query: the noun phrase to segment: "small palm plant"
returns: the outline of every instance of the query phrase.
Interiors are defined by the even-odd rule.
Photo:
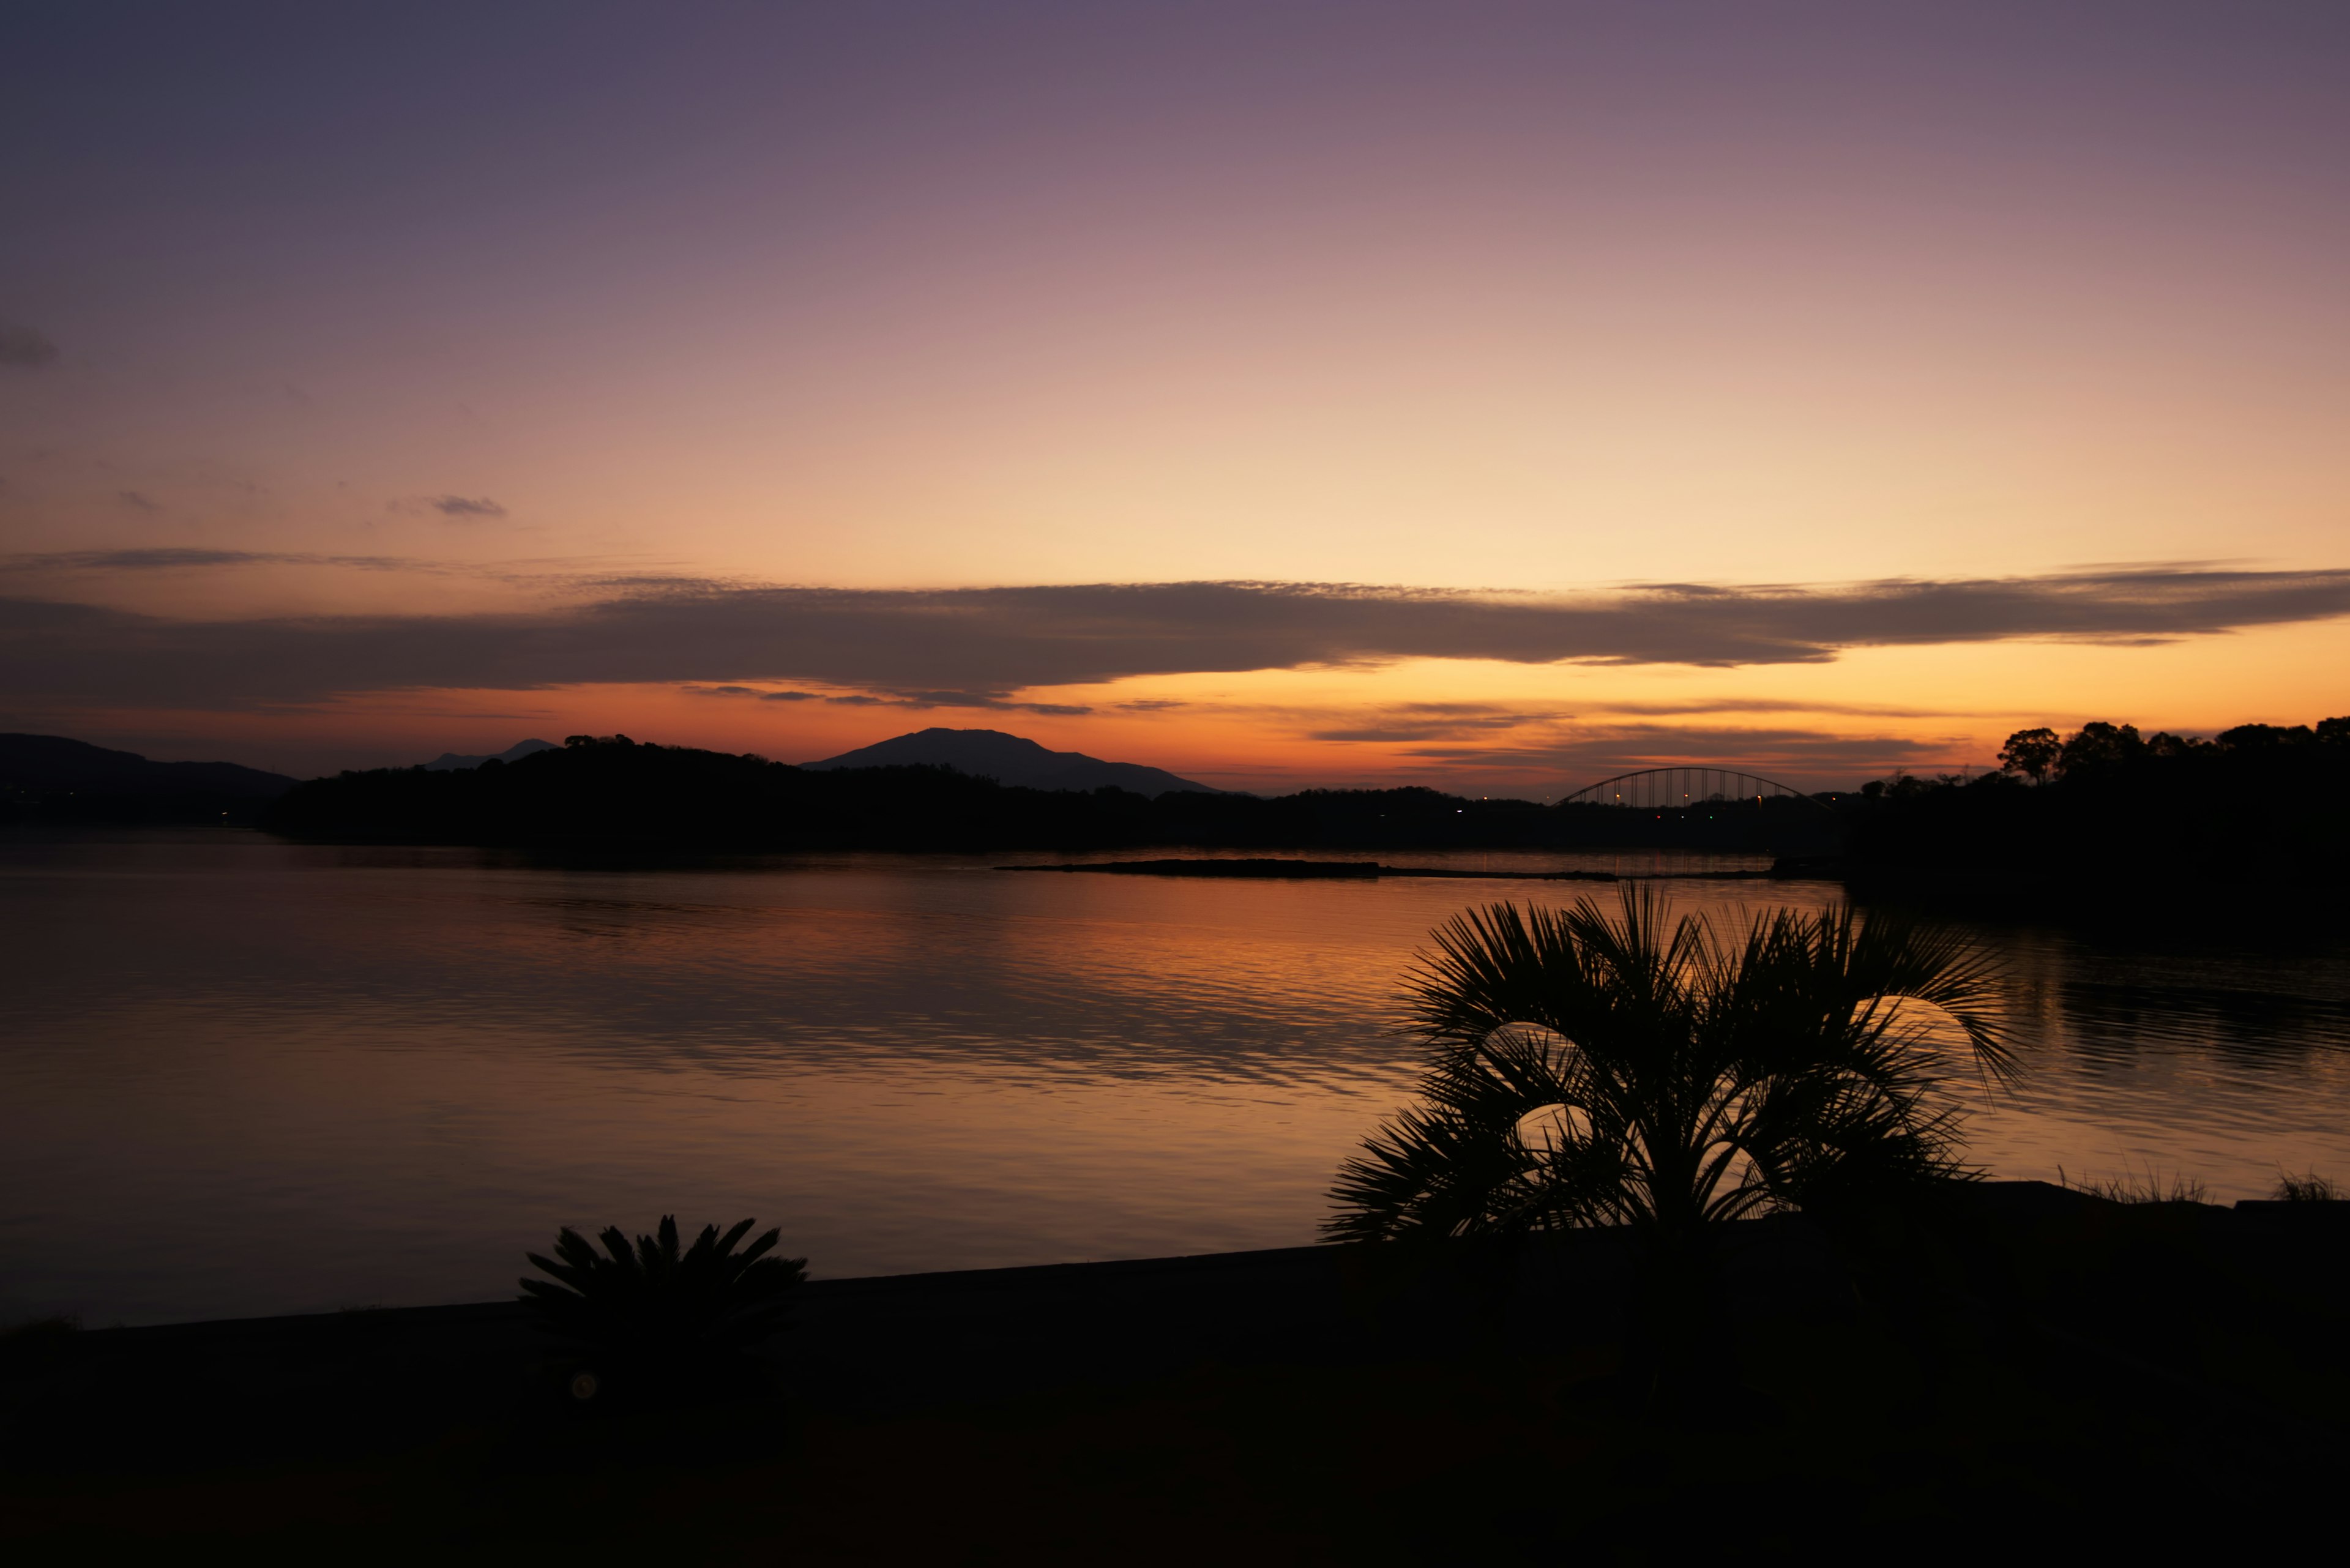
[[[567,1226],[558,1232],[553,1258],[526,1252],[528,1262],[553,1279],[522,1278],[523,1300],[550,1334],[604,1362],[605,1369],[642,1388],[674,1388],[720,1379],[742,1366],[745,1353],[777,1331],[791,1305],[791,1293],[806,1280],[806,1259],[767,1256],[778,1243],[780,1229],[769,1229],[740,1251],[735,1249],[755,1222],[746,1218],[721,1236],[716,1225],[706,1226],[691,1247],[681,1251],[674,1216],[663,1216],[655,1236],[638,1236],[633,1246],[620,1228],[608,1228],[600,1234],[605,1254]],[[572,1379],[574,1397],[590,1398],[601,1385],[596,1370],[585,1369]]]
[[[1956,1108],[1939,1095],[1950,1075],[1920,1011],[1955,1021],[1985,1082],[2008,1076],[2012,1059],[1996,1004],[1996,973],[1983,951],[1952,934],[1878,915],[1860,923],[1850,909],[1766,911],[1727,931],[1699,917],[1676,919],[1649,889],[1627,889],[1613,919],[1586,900],[1567,911],[1496,905],[1448,921],[1409,989],[1415,1024],[1435,1051],[1418,1104],[1384,1125],[1340,1170],[1326,1232],[1336,1241],[1498,1234],[1623,1223],[1669,1252],[1700,1249],[1717,1223],[1775,1209],[1809,1208],[1969,1174],[1960,1160]]]

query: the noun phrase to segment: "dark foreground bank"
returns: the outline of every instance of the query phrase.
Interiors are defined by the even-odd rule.
[[[1742,1224],[1728,1244],[1716,1393],[1701,1410],[1659,1413],[1621,1377],[1634,1299],[1623,1242],[1607,1232],[1558,1236],[1510,1253],[1335,1248],[814,1283],[771,1356],[779,1395],[723,1405],[589,1414],[564,1397],[566,1366],[508,1303],[12,1337],[6,1344],[0,1542],[80,1555],[202,1541],[358,1560],[435,1549],[467,1556],[535,1548],[595,1556],[659,1548],[666,1561],[1677,1561],[1725,1549],[1762,1561],[1857,1546],[1939,1559],[2055,1532],[2105,1547],[2214,1532],[2241,1549],[2333,1506],[2350,1405],[2350,1213],[2341,1205],[2117,1205],[2034,1184],[1996,1184],[1925,1222],[1841,1244],[1799,1217]]]

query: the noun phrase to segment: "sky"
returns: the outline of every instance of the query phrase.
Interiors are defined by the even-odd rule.
[[[2191,732],[2350,712],[2350,10],[2336,5],[16,5],[0,62],[0,727],[308,774],[592,732],[807,761],[928,725],[993,728],[1235,788],[1409,783],[1550,798],[1624,769],[1690,760],[1814,786],[1988,765],[2011,730],[2103,719]]]

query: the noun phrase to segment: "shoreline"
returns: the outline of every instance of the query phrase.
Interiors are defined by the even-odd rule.
[[[1321,1242],[1292,1247],[812,1278],[796,1289],[800,1300],[830,1303],[917,1294],[984,1296],[1008,1291],[1076,1289],[1156,1278],[1291,1275],[1317,1272],[1315,1262],[1360,1258],[1384,1249],[1357,1243]],[[2093,1192],[2034,1179],[1992,1179],[1960,1184],[1960,1200],[2008,1218],[2137,1209],[2185,1210],[2258,1225],[2303,1217],[2313,1223],[2339,1222],[2350,1241],[2350,1199],[2336,1204],[2292,1202],[2268,1199],[2120,1204]],[[119,1324],[71,1331],[78,1335],[235,1335],[339,1324],[393,1321],[485,1323],[522,1314],[524,1303],[511,1296],[488,1300],[401,1306],[362,1306],[304,1312]],[[1571,1249],[1621,1243],[1622,1228],[1605,1227],[1531,1233],[1526,1241],[1534,1248]],[[1726,1222],[1725,1236],[1747,1238],[1808,1220],[1794,1211]]]

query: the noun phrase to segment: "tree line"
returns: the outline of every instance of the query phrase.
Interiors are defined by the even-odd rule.
[[[2017,731],[2002,745],[1998,772],[1927,779],[1898,774],[1842,802],[1848,860],[1862,869],[1960,872],[2068,881],[2079,888],[2141,883],[2150,875],[2286,882],[2350,868],[2350,717],[2333,717],[2312,725],[2243,724],[2204,739],[2096,721],[2063,735],[2048,725]]]
[[[729,852],[794,850],[1000,851],[1169,847],[1286,849],[1678,848],[1768,852],[1871,875],[1921,873],[2064,881],[2084,890],[2176,874],[2287,879],[2350,867],[2350,718],[2307,726],[2241,725],[2205,741],[2098,722],[2061,736],[2048,726],[2016,732],[2001,750],[2002,769],[1972,777],[1892,775],[1856,792],[1760,801],[1697,803],[1676,812],[1461,796],[1424,787],[1305,791],[1275,797],[1216,793],[1045,792],[935,766],[807,771],[758,757],[638,742],[625,736],[573,736],[562,749],[470,770],[383,769],[307,781],[273,805],[263,826],[291,836],[320,840]]]
[[[1152,798],[1110,786],[1087,792],[1040,792],[931,765],[809,771],[757,757],[584,735],[556,750],[468,770],[380,769],[306,782],[277,801],[263,826],[287,836],[317,840],[736,851],[816,849],[972,851],[1165,847],[1387,849],[1683,846],[1768,851],[1816,836],[1827,814],[1807,800],[1715,803],[1680,813],[1648,814],[1599,805],[1457,795],[1425,787],[1305,791],[1277,796],[1176,791]]]

